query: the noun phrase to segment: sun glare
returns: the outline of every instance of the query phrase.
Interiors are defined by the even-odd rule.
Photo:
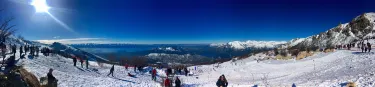
[[[37,13],[38,12],[47,12],[48,14],[48,10],[51,8],[47,5],[46,0],[33,0],[31,4],[32,5],[33,5]]]

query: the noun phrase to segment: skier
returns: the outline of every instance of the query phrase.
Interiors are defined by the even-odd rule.
[[[372,51],[371,50],[371,45],[367,40],[367,44],[368,52]]]
[[[110,73],[106,76],[109,76],[111,73],[113,78],[114,65],[113,65],[111,69],[110,68]]]
[[[48,83],[48,87],[57,87],[57,81],[58,81],[52,74],[53,70],[54,69],[50,68],[48,74],[47,73]]]
[[[175,87],[181,87],[181,82],[179,78],[177,76],[175,82]]]
[[[153,69],[152,72],[152,80],[155,80],[156,82],[156,69]]]
[[[166,78],[164,81],[164,87],[172,87],[171,84],[171,80],[170,82],[169,78]]]
[[[74,55],[73,57],[73,62],[75,67],[76,65],[77,59]]]
[[[216,83],[217,86],[220,87],[227,87],[228,85],[228,83],[224,75],[223,76],[222,74]]]
[[[88,69],[89,62],[87,58],[86,61],[86,68]]]

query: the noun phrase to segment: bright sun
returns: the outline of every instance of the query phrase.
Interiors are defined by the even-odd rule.
[[[48,10],[51,8],[47,5],[46,0],[33,0],[31,4],[32,5],[33,5],[37,13],[38,12],[44,12],[48,13]]]

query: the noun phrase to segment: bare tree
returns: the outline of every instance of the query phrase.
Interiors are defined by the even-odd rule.
[[[14,21],[14,17],[10,17],[10,18],[3,20],[5,21],[0,22],[0,46],[2,53],[1,51],[2,58],[3,56],[3,61],[2,66],[4,63],[4,62],[6,55],[6,47],[5,43],[7,38],[13,34],[14,34],[16,30],[14,29],[15,25],[11,25],[10,23],[13,19]],[[4,11],[4,9],[0,9],[0,12]]]
[[[15,27],[15,25],[10,25],[10,23],[13,19],[14,20],[13,16],[12,18],[7,19],[1,24],[0,29],[0,42],[3,43],[6,41],[6,37],[7,38],[15,33],[16,30],[12,27]]]

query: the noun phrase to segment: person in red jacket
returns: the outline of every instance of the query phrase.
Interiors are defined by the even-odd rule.
[[[128,70],[129,65],[127,64],[125,64],[125,69]]]
[[[153,69],[152,72],[152,80],[156,80],[156,69]]]
[[[172,87],[171,84],[171,82],[167,77],[164,82],[164,87]]]

